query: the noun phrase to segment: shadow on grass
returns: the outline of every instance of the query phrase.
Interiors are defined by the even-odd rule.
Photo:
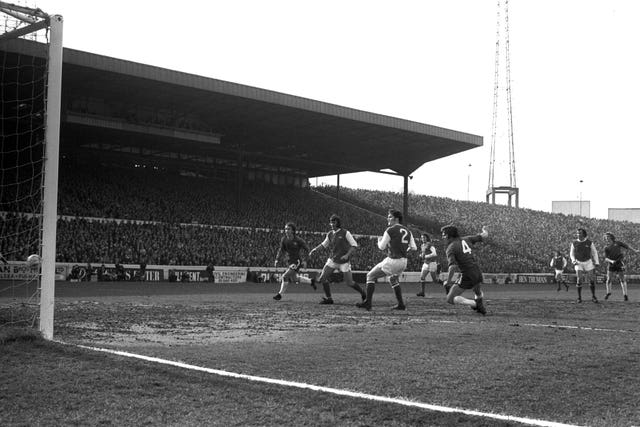
[[[41,332],[31,328],[25,327],[2,327],[0,330],[0,345],[15,342],[28,342],[43,341],[44,339],[42,336]]]

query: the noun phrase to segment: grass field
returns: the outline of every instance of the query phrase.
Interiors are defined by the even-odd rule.
[[[354,307],[360,296],[345,287],[334,286],[335,306],[318,305],[321,294],[305,287],[294,287],[280,303],[272,300],[276,284],[191,284],[103,283],[81,284],[59,283],[56,291],[55,340],[66,344],[37,341],[11,341],[0,345],[0,425],[321,425],[374,426],[435,425],[497,426],[516,425],[562,425],[625,426],[640,425],[640,324],[640,288],[630,284],[630,302],[624,302],[618,287],[609,301],[575,303],[575,290],[557,292],[552,285],[485,285],[485,297],[489,314],[484,317],[465,307],[446,305],[441,288],[433,285],[425,298],[416,297],[417,284],[402,285],[408,304],[407,312],[392,312],[393,297],[387,285],[378,285],[371,313]],[[81,348],[76,344],[142,355],[182,363],[177,366]],[[189,369],[189,365],[245,375],[231,378],[223,373]],[[277,385],[250,376],[289,382]]]

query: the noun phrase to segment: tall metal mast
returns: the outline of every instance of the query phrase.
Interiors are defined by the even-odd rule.
[[[500,0],[497,1],[496,45],[495,54],[494,89],[492,127],[489,168],[489,181],[486,196],[486,200],[495,204],[495,194],[508,194],[508,205],[512,206],[512,197],[515,196],[515,206],[519,207],[519,192],[516,179],[515,156],[513,134],[513,122],[511,92],[509,27],[508,6],[508,0],[504,0],[504,18],[501,13],[503,8]],[[495,186],[496,144],[500,130],[506,131],[506,137],[508,145],[509,179],[509,185]],[[501,100],[505,103],[506,111],[506,129],[500,129],[503,124],[500,118],[501,96],[503,92],[501,84],[501,56],[502,52],[501,45],[501,29],[504,25],[504,55],[505,59],[504,80],[504,94],[506,99]]]

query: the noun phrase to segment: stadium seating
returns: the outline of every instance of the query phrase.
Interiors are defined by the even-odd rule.
[[[203,177],[185,176],[179,171],[140,167],[133,164],[103,165],[97,162],[83,163],[66,159],[61,164],[58,210],[62,218],[58,223],[57,244],[57,261],[75,263],[139,263],[166,265],[199,265],[272,266],[285,222],[292,221],[298,225],[299,233],[312,247],[320,243],[329,229],[328,218],[333,212],[341,215],[344,225],[357,239],[360,246],[353,260],[354,270],[367,270],[383,258],[372,236],[380,235],[386,226],[385,214],[390,207],[402,207],[402,193],[340,188],[340,201],[335,199],[336,187],[326,186],[304,189],[248,182],[243,186],[241,202],[237,203],[237,189],[228,183]],[[454,222],[464,234],[478,233],[483,224],[491,229],[491,240],[476,252],[483,271],[496,273],[549,272],[549,261],[556,248],[566,255],[577,226],[585,227],[601,252],[603,247],[602,235],[609,230],[621,240],[637,246],[633,240],[640,233],[640,225],[627,222],[592,219],[430,196],[410,194],[409,226],[417,236],[424,230],[439,240],[439,227]],[[12,239],[8,229],[34,227],[34,219],[18,214],[4,203],[5,213],[0,218],[4,238],[0,244],[0,251],[14,259],[23,259],[38,249],[26,241]],[[636,256],[627,256],[628,272],[637,272],[640,265]],[[326,253],[311,259],[309,267],[320,268],[326,259]],[[409,259],[409,271],[417,271],[421,265],[416,256]],[[445,264],[443,242],[436,242],[441,262]]]
[[[409,209],[410,221],[415,227],[439,236],[439,227],[451,223],[458,225],[462,234],[476,234],[484,224],[491,230],[491,241],[476,252],[480,263],[484,271],[509,273],[514,272],[550,272],[549,262],[555,249],[568,256],[570,245],[577,227],[585,228],[603,258],[603,238],[604,233],[609,231],[615,234],[619,240],[627,242],[635,247],[639,245],[634,241],[640,234],[640,224],[616,221],[587,218],[477,202],[459,201],[448,198],[409,194]],[[358,189],[340,188],[340,194],[344,200],[375,212],[382,212],[385,206],[399,206],[402,202],[402,194],[398,193]],[[627,257],[627,271],[632,273],[639,271],[640,263],[638,258],[632,255]],[[335,187],[327,186],[315,189],[328,194],[335,194]]]
[[[122,219],[144,221],[152,221],[176,224],[196,224],[273,229],[282,229],[286,221],[294,221],[300,230],[320,231],[329,229],[328,218],[332,212],[338,213],[342,217],[345,227],[359,234],[380,234],[380,230],[386,223],[385,218],[355,207],[337,203],[333,198],[320,195],[307,189],[270,185],[260,182],[247,182],[243,185],[241,201],[237,203],[237,191],[234,185],[220,181],[181,175],[179,171],[171,171],[120,166],[105,167],[98,164],[66,163],[60,174],[59,213],[66,216]]]

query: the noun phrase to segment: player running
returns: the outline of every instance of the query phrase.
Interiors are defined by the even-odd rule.
[[[281,277],[281,282],[280,291],[272,298],[277,301],[280,301],[285,293],[289,283],[302,283],[311,285],[315,291],[316,287],[315,280],[304,277],[299,274],[300,268],[306,267],[306,262],[301,259],[301,251],[303,250],[309,253],[309,248],[307,244],[303,239],[296,235],[296,225],[292,222],[286,222],[284,229],[284,235],[281,240],[274,264],[277,269],[282,252],[286,253],[288,257],[288,268]]]
[[[401,212],[396,210],[390,210],[387,217],[388,227],[385,231],[382,237],[378,239],[378,249],[387,251],[387,257],[368,272],[367,276],[366,291],[366,298],[363,302],[356,304],[357,307],[371,310],[372,304],[372,298],[375,291],[375,284],[377,279],[389,276],[389,280],[397,300],[397,305],[392,308],[395,310],[407,310],[403,300],[399,279],[407,265],[407,252],[413,250],[418,250],[412,234],[402,223],[403,216]]]
[[[483,280],[482,273],[472,252],[472,246],[476,243],[481,242],[488,237],[488,230],[483,225],[481,234],[469,236],[460,237],[458,229],[453,225],[448,225],[441,228],[442,236],[446,241],[446,254],[448,262],[448,276],[444,284],[447,294],[446,301],[450,304],[462,304],[467,305],[482,315],[486,315],[486,309],[483,302],[483,294],[481,289],[481,285]],[[462,297],[461,295],[464,291],[471,289],[475,295],[474,300]],[[451,285],[454,274],[458,269],[461,273],[459,279]]]
[[[561,291],[561,287],[563,284],[568,292],[569,286],[564,278],[563,274],[565,269],[567,265],[567,259],[559,252],[561,251],[556,250],[553,257],[551,258],[550,265],[554,270],[555,275],[555,279],[558,286],[557,291]]]
[[[637,254],[639,251],[620,241],[617,241],[615,237],[611,232],[607,232],[604,236],[605,241],[607,245],[604,250],[605,261],[608,265],[607,272],[607,276],[605,284],[606,288],[606,294],[604,299],[607,300],[611,295],[611,284],[614,277],[617,277],[622,289],[624,301],[628,301],[627,284],[625,276],[624,254],[623,249],[630,250]]]
[[[416,295],[421,297],[425,297],[426,281],[427,276],[430,275],[433,283],[441,283],[437,275],[437,252],[435,246],[432,242],[430,236],[426,233],[421,234],[421,241],[422,239],[420,258],[424,261],[421,270],[420,282],[421,290]]]
[[[357,243],[349,231],[342,228],[341,224],[341,220],[336,214],[330,216],[329,222],[331,229],[327,234],[323,242],[314,248],[309,253],[309,257],[316,251],[322,248],[329,248],[331,255],[327,260],[318,281],[322,284],[325,295],[319,304],[333,304],[329,280],[332,273],[337,270],[343,273],[344,280],[347,285],[360,293],[362,300],[367,297],[358,283],[354,283],[352,276],[350,257],[357,247]]]

